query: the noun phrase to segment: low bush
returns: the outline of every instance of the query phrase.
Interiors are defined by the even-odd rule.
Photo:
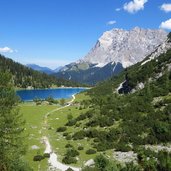
[[[71,140],[72,138],[72,136],[71,135],[67,135],[66,138],[66,140]]]
[[[79,145],[78,150],[83,150],[85,148],[81,146],[80,147]]]
[[[74,147],[70,144],[67,144],[66,143],[65,148],[71,148]]]
[[[58,129],[57,127],[57,132],[64,132],[68,129],[65,127],[59,127]]]
[[[64,137],[68,136],[68,133],[66,132],[64,133],[63,134]]]
[[[50,158],[50,154],[48,153],[44,153],[43,157],[46,158]]]
[[[115,147],[115,150],[118,151],[127,152],[132,150],[131,147],[128,146],[122,143],[118,143]]]
[[[44,159],[44,156],[40,155],[36,155],[35,157],[34,155],[33,161],[40,161]]]
[[[68,120],[72,120],[73,118],[72,114],[68,114],[67,117]]]
[[[79,152],[76,150],[72,148],[68,148],[67,150],[67,154],[66,152],[65,156],[75,157],[79,155]]]
[[[90,149],[86,151],[86,154],[95,154],[96,152],[96,150],[92,149]]]
[[[75,125],[77,121],[74,119],[72,119],[68,121],[66,125],[67,126],[74,126]]]
[[[73,139],[76,140],[84,139],[84,138],[86,135],[85,131],[81,130],[82,131],[77,132],[73,135]]]
[[[62,159],[62,163],[69,164],[75,163],[74,164],[77,162],[76,158],[68,156],[66,156]]]
[[[65,171],[75,171],[73,169],[69,168]]]
[[[85,120],[87,118],[86,114],[82,114],[80,115],[75,119],[78,121]]]

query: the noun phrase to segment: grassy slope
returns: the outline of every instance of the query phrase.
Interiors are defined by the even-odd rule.
[[[47,105],[36,106],[34,103],[22,103],[24,104],[20,104],[20,111],[23,115],[25,120],[26,120],[26,128],[25,132],[27,136],[27,140],[26,143],[28,146],[28,151],[25,157],[25,158],[29,163],[35,171],[39,168],[39,164],[40,166],[41,171],[46,171],[47,169],[48,164],[47,163],[47,159],[45,159],[40,162],[35,162],[33,161],[33,157],[38,153],[43,154],[45,147],[43,143],[41,143],[41,139],[44,135],[48,136],[53,149],[57,154],[61,162],[66,150],[65,145],[69,143],[71,144],[77,149],[79,145],[83,146],[84,150],[80,151],[79,160],[75,166],[79,166],[80,167],[88,160],[94,158],[96,154],[92,155],[88,155],[84,152],[90,148],[91,148],[91,145],[92,141],[86,139],[74,141],[70,140],[69,141],[65,139],[66,138],[61,135],[64,133],[56,133],[56,129],[61,126],[65,126],[68,120],[67,119],[68,114],[73,114],[71,115],[75,118],[81,114],[87,111],[87,109],[85,109],[79,110],[79,107],[75,106],[71,106],[55,112],[49,115],[47,119],[47,124],[48,122],[47,130],[43,129],[44,125],[44,118],[45,114],[57,108],[57,106]],[[76,95],[76,97],[75,101],[80,102],[85,99],[86,99],[90,98],[83,93]],[[77,127],[76,129],[73,125],[73,127],[68,127],[67,132],[72,134],[77,131],[83,129],[82,127]],[[34,150],[30,148],[34,145],[39,146],[41,150]],[[41,129],[41,134],[40,132]]]
[[[40,167],[42,171],[48,170],[47,169],[47,160],[45,159],[40,162],[35,162],[33,161],[33,157],[38,153],[43,154],[44,150],[45,149],[44,144],[41,143],[41,138],[45,132],[42,131],[42,133],[38,132],[42,129],[43,120],[45,114],[49,111],[50,111],[57,107],[55,106],[36,106],[32,103],[25,103],[20,105],[20,111],[23,115],[25,120],[26,120],[26,128],[25,133],[27,137],[26,139],[27,139],[26,143],[28,146],[28,151],[26,157],[25,155],[25,159],[29,162],[30,165],[35,171],[38,170],[38,166],[40,163]],[[34,145],[40,147],[40,150],[32,150],[32,148],[30,148]]]
[[[86,109],[80,110],[75,106],[71,106],[56,112],[49,116],[48,122],[50,127],[52,127],[52,129],[48,131],[50,137],[50,141],[53,147],[53,148],[57,153],[59,157],[60,161],[61,161],[66,151],[65,145],[69,143],[75,147],[77,149],[78,146],[80,145],[84,147],[84,150],[80,151],[80,154],[78,164],[77,162],[76,166],[82,166],[83,163],[89,159],[90,159],[95,156],[93,155],[86,155],[85,152],[87,150],[90,148],[90,143],[92,142],[85,140],[87,139],[75,141],[70,140],[66,140],[62,135],[64,133],[56,133],[56,128],[60,127],[61,126],[65,126],[68,120],[67,119],[68,114],[72,114],[73,118],[75,118],[81,114],[79,113],[83,113],[88,110]],[[76,129],[73,125],[73,127],[68,127],[67,131],[64,131],[70,133],[72,133],[71,134],[79,130],[84,129],[81,127],[77,127]],[[83,94],[82,93],[76,96],[76,101],[78,102],[88,98]]]

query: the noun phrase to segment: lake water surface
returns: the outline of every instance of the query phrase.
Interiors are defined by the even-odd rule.
[[[16,91],[17,95],[22,99],[20,100],[27,101],[31,101],[36,98],[44,99],[51,96],[52,97],[55,99],[67,98],[71,98],[72,96],[73,95],[81,92],[85,90],[85,88],[59,88],[55,89],[48,89],[32,90],[20,90]]]

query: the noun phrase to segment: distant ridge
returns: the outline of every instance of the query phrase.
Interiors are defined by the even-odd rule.
[[[60,66],[55,69],[54,70],[47,67],[43,67],[36,64],[27,64],[26,66],[34,70],[39,71],[43,73],[50,74],[56,73],[61,69],[64,67]]]
[[[27,64],[26,66],[34,70],[46,73],[46,74],[50,74],[54,73],[54,71],[47,67],[42,67],[38,65],[34,64]]]
[[[44,88],[57,87],[64,86],[68,87],[69,86],[73,87],[82,86],[82,85],[76,83],[71,81],[66,80],[61,78],[57,78],[51,75],[47,75],[47,74],[36,71],[28,67],[16,62],[11,59],[7,58],[2,55],[0,55],[0,71],[3,72],[7,72],[11,73],[15,87],[20,88]]]

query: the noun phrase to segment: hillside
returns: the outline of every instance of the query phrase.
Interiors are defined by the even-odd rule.
[[[1,55],[0,56],[0,70],[3,71],[8,71],[12,74],[15,87],[22,88],[49,88],[55,86],[72,86],[74,87],[79,86],[81,85],[74,82],[66,80],[60,78],[60,79],[53,76],[50,76],[44,73],[41,73],[37,71],[32,70],[32,69],[27,67]]]
[[[143,60],[147,56],[151,54],[155,49],[167,39],[167,33],[163,30],[159,30],[143,29],[136,26],[133,30],[113,29],[104,33],[98,40],[94,47],[90,51],[85,57],[79,60],[64,67],[55,75],[59,77],[68,79],[83,83],[91,84],[92,85],[111,77],[113,75],[117,75],[126,68],[139,62]]]
[[[55,69],[54,70],[47,67],[43,67],[35,64],[27,64],[26,66],[34,70],[44,73],[48,74],[48,75],[56,73],[63,67],[61,66],[60,66]]]
[[[171,128],[171,49],[171,37],[169,33],[168,39],[143,61],[138,63],[135,65],[130,67],[119,75],[108,80],[87,92],[88,100],[84,100],[79,103],[79,115],[73,118],[68,119],[67,123],[61,124],[57,131],[63,128],[63,138],[72,144],[79,144],[86,141],[89,147],[85,154],[93,154],[101,152],[107,157],[98,159],[106,162],[105,167],[113,162],[112,166],[116,168],[119,171],[124,169],[137,171],[142,170],[171,170],[170,160],[171,161],[171,136],[170,132]],[[64,163],[70,162],[68,163],[76,162],[75,158],[66,156],[62,159]],[[98,158],[95,159],[95,167],[99,169],[97,164]],[[91,167],[84,169],[91,170]],[[78,101],[74,103],[78,105]],[[58,136],[62,136],[59,132]]]
[[[34,64],[27,64],[26,66],[34,70],[44,73],[49,74],[53,74],[54,72],[54,71],[47,67],[42,67],[38,65]]]

